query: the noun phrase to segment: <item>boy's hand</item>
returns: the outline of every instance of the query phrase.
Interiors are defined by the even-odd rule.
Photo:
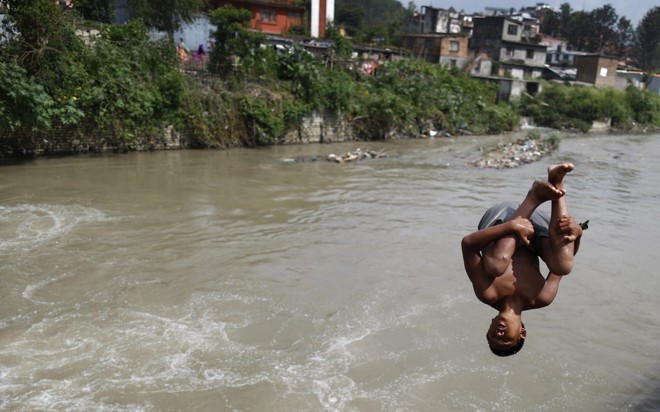
[[[559,218],[557,222],[559,232],[564,234],[563,239],[570,242],[574,241],[583,235],[583,230],[576,220],[571,216],[564,215]]]
[[[508,223],[512,232],[526,245],[530,245],[530,240],[534,234],[534,228],[530,220],[526,218],[520,217],[510,220]]]

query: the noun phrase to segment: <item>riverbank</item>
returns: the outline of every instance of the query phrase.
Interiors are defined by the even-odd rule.
[[[335,32],[332,40],[338,46],[329,60],[297,47],[284,54],[263,46],[265,37],[244,29],[216,35],[219,54],[210,53],[207,66],[196,71],[182,65],[170,38],[152,42],[147,28],[139,21],[105,27],[93,43],[86,44],[76,34],[76,22],[57,12],[55,2],[40,11],[27,4],[23,10],[28,16],[39,12],[54,30],[47,38],[49,46],[38,59],[24,59],[36,46],[22,41],[19,35],[36,31],[29,20],[16,19],[15,36],[9,36],[0,65],[0,158],[189,148],[218,149],[296,143],[387,140],[392,139],[468,135],[495,135],[516,130],[521,116],[533,117],[538,126],[587,132],[595,121],[609,119],[612,128],[631,131],[636,124],[660,126],[660,96],[632,88],[623,91],[545,83],[536,95],[524,94],[518,102],[498,102],[498,85],[483,82],[458,70],[406,57],[378,60],[377,69],[368,73],[355,69],[362,56],[355,57],[347,40]],[[248,23],[250,14],[220,10],[215,18],[245,19]],[[229,37],[243,40],[222,45]],[[243,56],[237,65],[234,56]]]
[[[114,146],[95,136],[89,139],[58,139],[56,134],[53,139],[36,143],[29,151],[1,156],[0,160],[6,161],[42,157],[55,157],[85,155],[176,150],[201,150],[198,146],[188,140],[184,134],[169,126],[157,134],[129,145]],[[512,168],[537,161],[553,153],[559,146],[562,136],[586,134],[579,130],[562,130],[534,127],[532,119],[525,119],[521,127],[501,135],[505,141],[494,147],[481,148],[481,157],[470,162],[471,166],[482,168]],[[273,146],[290,145],[305,145],[309,144],[328,145],[350,142],[362,142],[351,130],[347,122],[337,116],[314,113],[303,118],[300,127],[288,133]],[[638,126],[631,130],[621,130],[612,128],[609,122],[595,122],[589,133],[603,133],[615,135],[634,134],[653,134],[660,133],[660,128],[649,126]],[[388,140],[442,139],[452,137],[449,133],[427,132],[420,134],[393,134]],[[386,153],[361,153],[357,159],[386,157]],[[338,155],[333,161],[347,159],[353,160],[350,152]],[[317,160],[312,157],[292,159],[289,162],[307,162]],[[467,138],[473,135],[464,130],[461,135]],[[315,156],[319,159],[328,157],[328,154]],[[232,148],[216,148],[210,150],[229,150]]]

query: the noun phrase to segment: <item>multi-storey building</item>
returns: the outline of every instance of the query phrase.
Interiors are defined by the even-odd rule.
[[[493,60],[493,75],[511,77],[517,79],[541,77],[545,63],[547,46],[542,44],[539,37],[528,37],[524,32],[525,27],[523,22],[507,16],[487,16],[474,19],[474,26],[470,43],[470,48],[475,51],[486,53]]]

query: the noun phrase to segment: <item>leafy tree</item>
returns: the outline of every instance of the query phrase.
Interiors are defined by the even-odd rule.
[[[630,49],[633,45],[634,35],[634,30],[631,21],[625,17],[621,16],[618,22],[616,30],[617,34],[617,49],[618,55],[623,56],[627,54]]]
[[[47,0],[8,0],[6,17],[4,23],[6,42],[1,52],[6,60],[14,61],[24,69],[27,77],[41,86],[51,98],[52,104],[49,109],[51,118],[48,122],[39,121],[34,126],[38,129],[55,124],[75,124],[81,117],[75,98],[79,90],[84,87],[87,80],[87,74],[82,62],[85,50],[81,40],[75,33],[71,14],[57,3]]]
[[[573,10],[569,2],[560,4],[560,9],[559,18],[560,22],[559,27],[559,32],[562,37],[568,38],[568,34],[571,26]]]
[[[309,54],[305,49],[295,48],[292,52],[279,57],[279,79],[290,81],[292,93],[306,102],[318,105],[320,101],[318,94],[314,92],[319,89],[315,86],[320,80],[323,62]]]
[[[656,6],[649,10],[640,22],[635,32],[635,55],[640,68],[650,71],[657,70],[660,66],[660,7]]]
[[[335,4],[335,23],[339,26],[343,26],[351,37],[368,42],[374,37],[382,37],[385,44],[397,46],[401,46],[405,27],[410,18],[415,11],[414,3],[405,8],[398,0],[338,0]]]
[[[344,59],[344,60],[350,58],[353,47],[351,41],[342,36],[336,26],[332,23],[328,25],[325,34],[325,38],[329,40],[334,44],[334,48],[331,52],[330,58],[333,59],[335,58]]]
[[[248,31],[252,15],[249,10],[236,8],[229,6],[223,6],[213,11],[210,16],[210,21],[218,28],[212,35],[215,41],[215,45],[211,53],[208,67],[210,71],[226,76],[233,74],[241,74],[234,66],[238,69],[238,60],[243,69],[247,70],[252,63],[256,60],[260,45],[264,38],[264,34]]]
[[[113,11],[114,1],[112,0],[77,0],[73,3],[75,8],[84,19],[97,21],[105,23],[112,23],[114,15],[114,9]]]
[[[185,23],[193,21],[197,13],[201,11],[204,5],[204,0],[162,0],[158,1],[146,0],[128,0],[127,4],[129,9],[135,17],[143,20],[147,26],[152,27],[167,32],[171,39],[174,33]]]
[[[360,6],[350,4],[336,10],[335,19],[336,22],[344,27],[348,35],[355,36],[363,30],[365,18],[365,12]]]
[[[550,9],[545,9],[542,16],[540,30],[544,34],[557,37],[561,35],[561,21],[557,13]]]
[[[77,37],[70,17],[58,3],[48,0],[8,0],[5,27],[5,36],[10,39],[6,45],[5,53],[14,57],[27,71],[29,75],[40,76],[48,76],[51,72],[55,72],[57,79],[61,80],[61,75],[65,75],[71,61],[65,61],[70,54],[80,54],[83,50],[82,41]]]
[[[591,51],[603,51],[616,45],[618,38],[616,30],[616,26],[619,19],[615,9],[611,4],[605,4],[604,6],[595,9],[590,12],[591,24],[592,31],[588,37],[588,46]]]
[[[148,131],[150,127],[159,127],[158,121],[164,118],[172,120],[181,105],[183,90],[182,79],[175,66],[175,50],[168,41],[154,43],[149,40],[147,29],[140,21],[134,21],[124,25],[113,25],[104,27],[100,38],[87,56],[85,64],[91,74],[88,86],[81,93],[80,99],[84,108],[97,128],[111,132],[113,137],[123,140],[139,130]]]
[[[51,123],[51,112],[54,102],[41,85],[34,83],[22,67],[12,62],[0,62],[0,122],[10,131],[14,131],[20,128],[25,128],[32,130],[49,127]]]

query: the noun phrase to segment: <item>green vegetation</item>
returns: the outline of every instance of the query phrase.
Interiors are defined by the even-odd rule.
[[[206,2],[203,0],[162,0],[158,1],[146,0],[128,0],[127,3],[129,9],[133,14],[136,19],[140,19],[148,26],[164,31],[171,37],[176,30],[180,28],[183,23],[192,22],[195,16],[202,8]],[[114,4],[113,0],[94,0],[98,3],[109,4]]]
[[[542,92],[536,97],[527,96],[520,101],[522,115],[533,117],[538,125],[560,129],[575,129],[587,132],[594,120],[611,119],[612,126],[621,130],[629,130],[636,124],[660,127],[660,96],[646,91],[639,90],[631,86],[623,92],[609,88],[598,89],[590,87],[570,86],[551,84],[545,84]]]
[[[645,70],[658,70],[660,67],[660,6],[656,6],[647,12],[636,29],[634,47],[633,53],[640,67]]]
[[[402,44],[407,25],[411,24],[413,14],[416,8],[413,2],[409,2],[407,9],[397,0],[381,0],[377,1],[369,0],[337,0],[335,4],[335,23],[345,29],[347,34],[355,41],[362,44],[386,45],[400,47]]]
[[[32,153],[38,149],[58,151],[76,151],[88,146],[108,146],[124,150],[132,149],[140,141],[148,141],[159,133],[162,126],[170,124],[181,125],[184,115],[181,110],[184,89],[182,76],[177,69],[175,49],[169,41],[153,42],[149,40],[146,27],[137,20],[122,26],[105,25],[91,47],[85,47],[81,38],[76,35],[73,15],[62,11],[58,3],[45,0],[30,2],[13,2],[4,23],[4,46],[0,54],[0,154],[15,156]]]
[[[81,25],[80,15],[49,0],[9,0],[0,41],[0,157],[111,149],[123,151],[165,142],[162,130],[170,125],[183,134],[188,145],[198,148],[269,145],[281,141],[286,134],[298,131],[305,116],[313,112],[330,113],[348,122],[357,137],[367,140],[416,135],[432,130],[455,134],[499,133],[516,128],[519,113],[534,116],[540,125],[586,130],[593,120],[609,117],[617,128],[630,128],[636,124],[660,126],[660,97],[633,88],[625,92],[547,84],[540,96],[509,104],[496,104],[497,86],[477,81],[462,72],[412,59],[395,59],[382,64],[369,76],[359,70],[360,62],[350,59],[352,43],[331,26],[327,36],[336,45],[323,59],[298,46],[278,51],[264,45],[264,35],[246,30],[250,16],[248,11],[224,7],[211,12],[211,21],[219,27],[214,36],[215,46],[208,59],[208,71],[193,72],[179,62],[171,35],[157,42],[149,39],[147,26],[137,19],[121,26],[83,21],[85,27],[97,27],[101,30],[86,45],[76,31]],[[87,13],[108,17],[102,0],[82,2]],[[191,7],[196,1],[181,1],[169,6]],[[168,22],[170,29],[180,23]]]

